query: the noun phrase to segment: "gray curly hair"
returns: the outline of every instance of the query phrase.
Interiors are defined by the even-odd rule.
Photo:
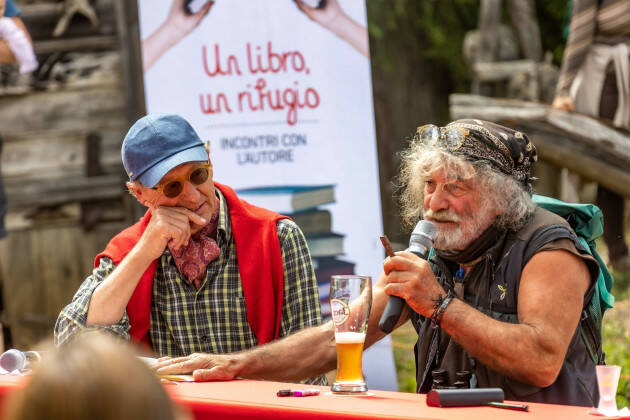
[[[402,163],[397,188],[399,192],[400,210],[404,226],[411,230],[423,214],[424,190],[425,183],[436,170],[443,169],[449,178],[455,180],[471,181],[480,191],[484,199],[480,211],[486,214],[490,209],[499,210],[499,215],[493,224],[500,229],[512,230],[516,231],[521,228],[534,211],[535,207],[530,194],[519,181],[495,169],[487,162],[483,161],[471,162],[461,157],[453,155],[441,149],[424,145],[418,142],[412,142],[409,148],[401,153]]]

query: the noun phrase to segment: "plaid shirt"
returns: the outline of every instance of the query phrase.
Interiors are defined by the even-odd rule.
[[[247,321],[245,304],[227,204],[222,194],[217,190],[220,201],[220,207],[217,232],[217,242],[221,250],[220,256],[208,265],[205,280],[199,290],[180,276],[170,252],[167,247],[159,260],[153,283],[151,310],[150,336],[155,354],[162,356],[184,356],[195,352],[228,353],[249,349],[257,345],[257,340]],[[322,323],[317,286],[307,245],[302,232],[292,220],[282,219],[277,222],[277,232],[280,244],[284,270],[284,290],[280,337],[289,335],[301,329]],[[85,328],[89,303],[94,290],[116,267],[109,258],[101,258],[100,264],[82,284],[69,305],[62,310],[55,325],[55,341],[61,344],[78,331]],[[130,326],[126,311],[122,319],[114,325],[100,327],[128,339]]]

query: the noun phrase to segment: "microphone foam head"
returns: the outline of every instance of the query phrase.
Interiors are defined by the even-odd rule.
[[[433,242],[437,234],[437,228],[434,223],[427,220],[420,220],[414,229],[411,235],[417,234],[422,235],[428,238]]]

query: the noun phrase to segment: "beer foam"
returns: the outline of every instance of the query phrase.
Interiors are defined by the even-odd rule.
[[[336,332],[335,337],[336,343],[348,344],[351,343],[363,343],[365,340],[366,333],[350,332]]]

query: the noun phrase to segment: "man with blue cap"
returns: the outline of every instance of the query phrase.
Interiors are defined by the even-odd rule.
[[[268,342],[306,327],[321,324],[321,318],[317,288],[310,256],[303,234],[294,222],[283,216],[240,200],[230,187],[213,182],[213,169],[205,145],[188,122],[178,115],[158,114],[143,117],[131,127],[122,144],[122,160],[129,178],[128,189],[148,210],[139,222],[115,236],[96,258],[94,271],[82,284],[70,304],[61,311],[55,327],[55,339],[60,344],[85,327],[98,327],[149,345],[158,356],[183,357],[197,352],[228,353],[244,350]]]

